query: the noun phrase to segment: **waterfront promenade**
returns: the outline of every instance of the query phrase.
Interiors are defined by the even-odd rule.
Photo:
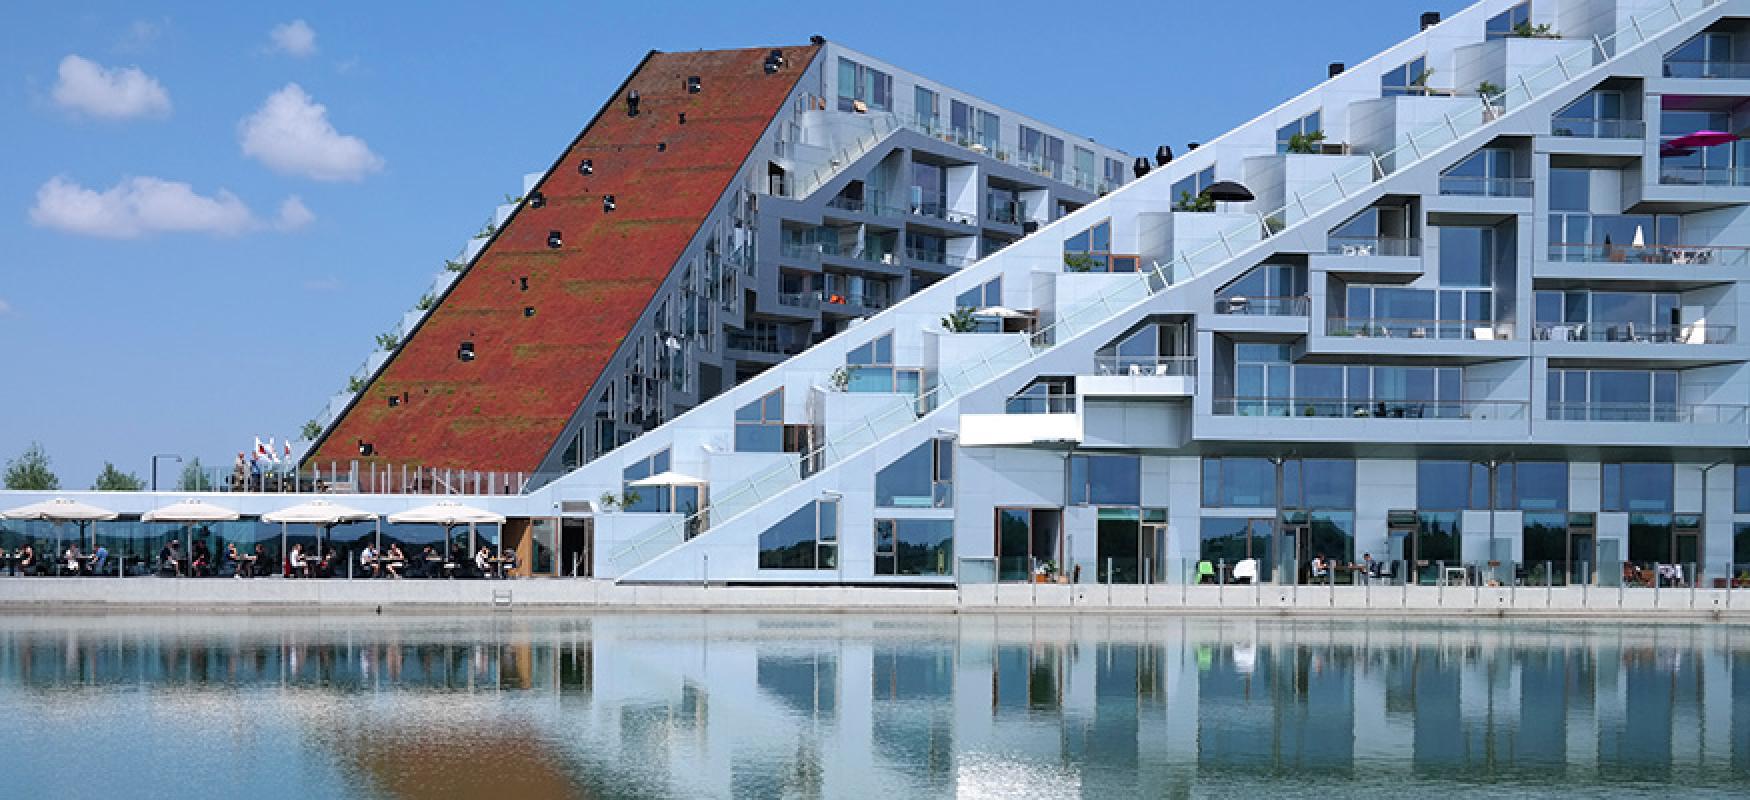
[[[1284,586],[986,584],[952,588],[786,587],[631,585],[591,580],[463,581],[266,580],[236,581],[188,579],[99,580],[75,578],[0,580],[0,612],[165,610],[222,611],[522,610],[727,611],[761,610],[833,613],[880,611],[951,613],[964,611],[1089,612],[1119,610],[1185,614],[1545,617],[1715,619],[1750,621],[1750,589],[1574,587]]]

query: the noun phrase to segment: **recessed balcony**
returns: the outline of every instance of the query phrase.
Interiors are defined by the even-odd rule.
[[[1524,418],[1528,403],[1521,401],[1483,400],[1474,401],[1394,398],[1366,399],[1275,397],[1218,397],[1213,400],[1213,413],[1218,416],[1251,417],[1349,419],[1481,420],[1516,420]]]
[[[1617,422],[1636,423],[1673,423],[1711,425],[1745,425],[1750,419],[1750,407],[1740,404],[1697,404],[1638,402],[1550,402],[1546,418],[1551,421]]]
[[[1551,135],[1560,138],[1607,139],[1644,139],[1646,131],[1645,120],[1614,118],[1568,118],[1558,117],[1551,120]]]
[[[1512,339],[1512,325],[1489,320],[1437,319],[1413,319],[1366,317],[1332,317],[1327,319],[1326,335],[1336,337],[1373,338],[1423,340],[1503,341]]]
[[[1629,322],[1620,324],[1540,324],[1533,328],[1533,340],[1547,342],[1603,342],[1637,344],[1679,344],[1683,345],[1728,344],[1734,341],[1735,326],[1701,323],[1670,325],[1654,325]]]

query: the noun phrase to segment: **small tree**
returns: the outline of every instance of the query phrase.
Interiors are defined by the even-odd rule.
[[[138,491],[144,488],[145,482],[135,474],[121,472],[110,462],[106,461],[92,488],[97,491]]]
[[[976,322],[973,316],[973,309],[965,306],[959,306],[951,314],[942,318],[941,323],[946,330],[953,333],[969,333],[974,331],[976,327]]]
[[[199,458],[195,457],[184,466],[178,482],[178,489],[184,491],[206,491],[216,488],[211,478],[206,475],[204,467]]]
[[[1483,81],[1478,86],[1476,90],[1478,95],[1486,99],[1492,98],[1502,93],[1503,88],[1489,81]]]
[[[1064,263],[1066,272],[1082,273],[1091,272],[1099,263],[1089,253],[1077,252],[1072,252],[1064,254]]]
[[[355,375],[349,376],[347,386],[347,392],[356,394],[361,391],[366,387],[367,383],[365,379]]]
[[[1295,154],[1319,154],[1321,144],[1327,136],[1321,129],[1307,133],[1298,133],[1291,135],[1287,143],[1287,152]]]
[[[60,488],[58,477],[52,471],[49,459],[40,443],[32,442],[20,456],[7,462],[4,478],[5,488],[13,490],[54,490]]]
[[[436,303],[435,297],[430,293],[425,293],[418,301],[415,306],[415,309],[421,311],[428,311],[435,307]]]
[[[306,420],[301,429],[302,438],[306,441],[313,441],[322,433],[323,427],[316,419]]]
[[[445,260],[445,269],[450,272],[461,272],[466,266],[466,262],[455,260]]]
[[[375,340],[379,348],[384,351],[392,351],[400,344],[400,337],[396,334],[392,332],[384,332],[376,335]]]
[[[1201,192],[1193,197],[1189,191],[1181,191],[1181,196],[1174,206],[1174,211],[1195,212],[1212,212],[1216,210],[1216,204],[1212,197],[1206,192]]]
[[[487,239],[496,234],[498,229],[495,223],[489,218],[483,225],[479,232],[477,232],[473,238],[478,239]]]

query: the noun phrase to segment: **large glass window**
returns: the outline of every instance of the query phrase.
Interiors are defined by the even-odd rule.
[[[1066,271],[1077,272],[1134,271],[1134,261],[1130,262],[1131,269],[1125,270],[1112,269],[1112,246],[1111,223],[1108,218],[1066,239],[1064,246],[1064,263]]]
[[[932,439],[921,444],[915,449],[878,472],[876,478],[876,503],[878,507],[903,508],[944,508],[952,506],[953,442],[947,439]]]
[[[1551,211],[1577,211],[1584,212],[1590,210],[1590,183],[1591,171],[1586,169],[1574,169],[1552,168],[1550,172],[1550,196],[1549,207]]]
[[[1628,463],[1607,463],[1602,466],[1602,510],[1614,512],[1671,512],[1674,502],[1674,466],[1669,463],[1632,462]]]
[[[1447,226],[1439,228],[1440,253],[1439,258],[1440,285],[1444,287],[1488,287],[1494,282],[1495,256],[1495,232],[1492,228]]]
[[[1463,461],[1424,460],[1417,463],[1418,509],[1438,511],[1476,509],[1486,509],[1488,505],[1488,468],[1485,464]]]
[[[812,501],[761,534],[759,538],[759,568],[764,569],[790,569],[807,570],[836,569],[837,563],[838,502],[830,500]]]
[[[1735,492],[1735,512],[1742,514],[1750,514],[1750,465],[1735,465],[1734,470]]]
[[[940,576],[953,574],[953,521],[949,519],[876,519],[874,525],[874,571],[876,575],[903,576]]]
[[[1175,211],[1214,211],[1213,203],[1208,202],[1203,196],[1204,191],[1215,182],[1215,167],[1211,165],[1176,182],[1170,188],[1170,198]]]
[[[1000,581],[1033,581],[1037,576],[1055,574],[1061,572],[1059,561],[1062,544],[1062,511],[1057,509],[999,508],[996,511],[996,549],[998,565],[998,577]]]
[[[1140,458],[1132,455],[1074,455],[1070,460],[1070,504],[1087,505],[1140,506]]]
[[[838,106],[840,111],[869,110],[892,111],[892,78],[889,74],[841,57],[839,61]],[[857,108],[859,102],[863,108]]]
[[[1202,464],[1202,503],[1203,507],[1246,508],[1275,508],[1277,477],[1275,465],[1267,458],[1226,457],[1222,458],[1204,457]]]
[[[1527,0],[1498,14],[1487,21],[1485,27],[1485,40],[1493,40],[1511,37],[1522,31],[1529,30],[1530,24],[1530,2]]]
[[[1301,509],[1353,509],[1355,505],[1355,462],[1351,459],[1298,459],[1285,461],[1283,467],[1283,507]]]
[[[1426,56],[1418,56],[1399,67],[1384,73],[1381,78],[1381,93],[1383,97],[1388,97],[1426,94],[1426,81],[1431,73],[1426,69]]]
[[[1438,190],[1444,195],[1491,197],[1530,197],[1530,181],[1519,172],[1517,155],[1513,150],[1504,148],[1486,148],[1478,151],[1441,173]]]
[[[1613,90],[1596,90],[1588,93],[1555,114],[1552,120],[1552,135],[1591,138],[1638,138],[1644,135],[1644,127],[1638,119],[1625,119],[1624,93]]]
[[[1516,508],[1526,511],[1566,511],[1568,507],[1568,463],[1563,461],[1537,462],[1536,461],[1501,464],[1497,477],[1498,494],[1505,494],[1510,486],[1514,497],[1498,499],[1497,508]]]
[[[1314,152],[1318,143],[1316,140],[1322,138],[1321,115],[1320,111],[1315,111],[1278,129],[1276,136],[1276,148],[1278,153],[1286,153],[1291,151],[1291,144],[1296,152]]]
[[[1558,420],[1665,422],[1681,421],[1683,417],[1677,405],[1679,374],[1674,371],[1551,369],[1546,384],[1548,418]]]
[[[649,488],[642,489],[631,486],[632,482],[665,472],[670,471],[670,450],[666,449],[634,462],[623,468],[623,486],[622,501],[631,500],[622,507],[629,512],[660,512],[664,504],[659,492]]]
[[[935,133],[940,128],[940,117],[939,96],[936,92],[921,86],[915,86],[914,91],[914,113],[918,125],[928,132]]]
[[[781,452],[783,448],[783,389],[779,388],[737,410],[735,426],[735,451],[740,452]]]

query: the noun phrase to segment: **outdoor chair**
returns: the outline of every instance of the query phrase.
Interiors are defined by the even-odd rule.
[[[1216,583],[1216,576],[1214,566],[1210,561],[1199,561],[1197,567],[1198,583]]]

